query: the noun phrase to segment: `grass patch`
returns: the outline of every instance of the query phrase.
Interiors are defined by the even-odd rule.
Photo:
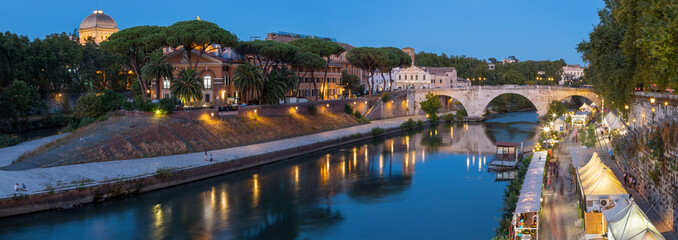
[[[156,171],[156,178],[160,178],[159,179],[171,177],[173,174],[173,170],[176,168],[163,167],[162,168],[158,168]]]
[[[371,131],[374,137],[377,137],[384,134],[385,133],[385,129],[379,127],[375,127],[374,129],[373,127]]]

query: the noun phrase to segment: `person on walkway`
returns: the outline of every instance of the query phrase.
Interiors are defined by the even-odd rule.
[[[625,187],[627,184],[627,173],[624,173],[623,176],[623,183]]]
[[[16,183],[14,187],[14,191],[16,192],[20,191],[20,189],[18,183]]]
[[[205,154],[205,161],[208,161],[208,153],[206,149]]]
[[[27,188],[23,182],[22,185],[21,190],[24,191],[28,191]]]
[[[213,162],[214,160],[214,158],[212,154],[210,154],[210,162]]]

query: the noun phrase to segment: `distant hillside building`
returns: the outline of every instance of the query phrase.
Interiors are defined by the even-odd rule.
[[[411,56],[413,65],[407,68],[402,69],[398,68],[394,69],[393,74],[395,77],[394,89],[419,89],[442,88],[451,88],[472,86],[471,85],[470,81],[458,78],[456,69],[453,67],[419,67],[415,65],[414,56],[414,49],[408,47],[401,49]]]
[[[563,66],[563,71],[561,75],[561,80],[559,81],[559,85],[564,85],[566,81],[567,82],[571,82],[580,80],[584,75],[584,68],[582,67],[578,64],[573,64],[575,65],[569,65]]]
[[[91,40],[98,44],[106,40],[114,33],[118,32],[119,30],[116,23],[113,18],[105,14],[104,14],[102,10],[95,10],[92,14],[88,16],[82,21],[78,30],[80,44],[84,44],[88,41]]]

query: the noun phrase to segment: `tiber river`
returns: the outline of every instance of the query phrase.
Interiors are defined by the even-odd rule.
[[[524,112],[498,115],[483,123],[445,125],[386,137],[302,156],[268,165],[128,198],[87,205],[71,210],[51,211],[0,219],[0,239],[488,239],[492,237],[502,203],[503,192],[507,182],[496,181],[496,174],[488,171],[486,166],[492,159],[495,150],[491,144],[496,141],[523,142],[530,146],[535,136],[537,117],[536,112]]]

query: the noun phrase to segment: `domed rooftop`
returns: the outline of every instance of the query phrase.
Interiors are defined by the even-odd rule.
[[[80,25],[80,29],[88,29],[97,27],[107,29],[117,29],[117,25],[115,21],[109,16],[105,14],[100,10],[95,10],[94,13],[88,16],[82,21]]]

